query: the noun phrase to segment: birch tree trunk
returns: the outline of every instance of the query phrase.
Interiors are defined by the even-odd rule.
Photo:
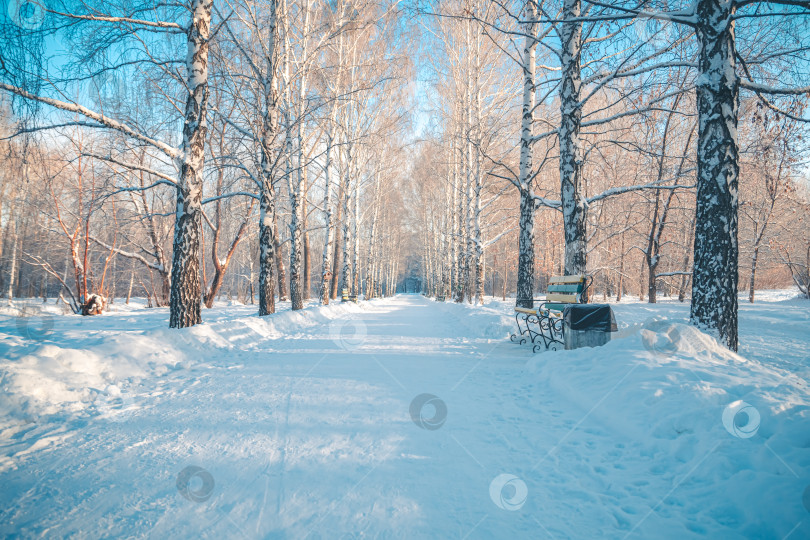
[[[583,158],[580,137],[580,129],[582,110],[580,100],[581,79],[580,70],[582,39],[581,0],[564,0],[561,36],[562,45],[561,56],[561,79],[560,96],[561,122],[559,130],[561,198],[565,239],[564,275],[584,274],[586,270],[586,236],[585,203],[580,193]]]
[[[375,283],[373,271],[374,271],[375,247],[378,226],[377,224],[379,212],[379,208],[381,203],[381,188],[380,171],[378,170],[376,174],[374,191],[373,214],[371,223],[367,254],[366,273],[365,298],[370,299],[374,297],[374,289]]]
[[[269,33],[265,62],[267,71],[264,78],[264,104],[261,146],[261,172],[259,230],[259,315],[264,316],[275,312],[274,265],[277,257],[276,250],[277,235],[276,224],[275,193],[273,183],[273,145],[278,129],[278,117],[277,110],[278,98],[276,74],[276,56],[278,29],[278,20],[277,16],[278,4],[277,0],[270,0]]]
[[[275,194],[272,185],[272,179],[265,177],[260,200],[259,261],[259,315],[263,316],[275,313],[275,285],[274,266],[276,258],[274,236]],[[269,172],[265,170],[266,165],[263,161],[263,176]]]
[[[516,307],[533,308],[534,280],[534,221],[535,205],[532,187],[532,152],[531,141],[533,129],[533,112],[535,100],[536,41],[535,37],[536,25],[533,21],[536,16],[536,0],[528,0],[526,4],[526,34],[523,53],[523,102],[522,109],[519,170],[520,202],[519,235],[516,300]]]
[[[465,119],[464,123],[465,137],[465,175],[466,179],[465,188],[465,252],[463,270],[463,294],[461,300],[465,298],[470,302],[473,296],[472,285],[472,271],[475,264],[473,260],[474,253],[473,222],[472,193],[475,155],[472,138],[473,128],[472,121],[473,105],[472,92],[473,77],[472,26],[472,21],[467,19],[466,32],[466,50],[465,107]]]
[[[730,349],[736,351],[738,346],[737,294],[738,282],[738,181],[739,171],[737,129],[739,88],[740,82],[735,70],[735,41],[733,15],[733,3],[720,0],[698,0],[696,32],[699,45],[699,77],[697,87],[697,101],[699,128],[698,139],[698,161],[691,320],[696,326],[716,331],[721,341]]]
[[[309,233],[307,229],[307,218],[308,214],[306,188],[306,183],[303,189],[301,219],[302,237],[303,273],[301,283],[303,300],[310,300],[311,271],[311,261],[309,237]]]
[[[204,158],[204,143],[207,129],[206,116],[208,93],[208,57],[211,14],[213,0],[192,0],[192,20],[187,32],[187,45],[188,51],[186,60],[188,96],[186,103],[183,133],[183,148],[180,179],[177,187],[176,218],[173,245],[173,255],[170,300],[170,328],[182,328],[201,323],[200,243],[202,224],[202,212],[201,208]]]
[[[751,267],[749,281],[749,303],[754,303],[755,295],[755,277],[757,266],[759,251],[760,248],[758,242],[754,247],[751,262]]]
[[[278,286],[278,293],[279,301],[288,301],[287,290],[286,266],[284,261],[283,246],[280,239],[280,229],[278,225],[278,217],[277,212],[274,211],[272,219],[273,221],[273,237],[277,278]]]
[[[343,217],[342,212],[343,205],[342,205],[344,189],[342,178],[342,174],[338,171],[340,175],[338,182],[339,185],[336,203],[337,216],[335,220],[334,231],[335,238],[334,242],[332,262],[331,261],[332,275],[330,285],[330,299],[336,299],[337,297],[341,264],[340,260],[342,241],[341,226]]]
[[[17,237],[16,231],[11,234],[11,246],[12,252],[9,272],[7,296],[9,305],[12,305],[13,301],[17,259]],[[14,224],[10,225],[16,229]]]
[[[450,273],[450,286],[446,293],[449,298],[453,296],[458,285],[458,258],[459,254],[458,247],[457,225],[459,217],[458,212],[458,164],[456,146],[456,140],[454,137],[451,146],[452,176],[452,190],[450,206],[450,222],[449,226],[450,244],[450,258],[451,262]]]
[[[333,144],[334,130],[330,127],[330,131],[327,136],[324,172],[325,181],[324,192],[325,230],[325,241],[322,262],[322,272],[319,296],[323,305],[328,305],[330,297],[330,264],[332,256],[332,249],[334,230],[331,191],[332,193],[331,178],[331,153]]]
[[[622,232],[621,237],[619,259],[618,279],[616,299],[617,303],[621,301],[623,293],[624,283],[624,275],[625,253],[625,234],[626,233]]]
[[[466,298],[468,302],[472,300],[473,293],[472,288],[472,274],[475,263],[473,259],[475,251],[473,232],[473,163],[474,155],[472,149],[472,143],[468,139],[467,150],[467,173],[465,195],[465,238],[466,236],[463,270],[463,291],[462,300]]]
[[[350,184],[350,174],[352,159],[352,144],[350,141],[346,147],[346,158],[345,169],[343,172],[343,200],[341,201],[343,217],[343,236],[342,255],[343,263],[341,275],[341,282],[343,288],[351,289],[351,259],[350,254],[351,228],[349,206],[351,193]]]
[[[352,254],[352,265],[353,269],[352,274],[353,279],[352,292],[355,295],[359,295],[359,278],[361,269],[360,258],[360,233],[359,229],[360,213],[360,176],[359,171],[355,174],[354,191],[354,209],[352,223],[352,233],[353,237]]]
[[[125,304],[129,304],[131,298],[132,290],[134,282],[134,269],[130,271],[130,276],[129,285],[127,291],[126,299]]]
[[[305,194],[304,187],[306,180],[304,145],[302,130],[303,117],[305,113],[305,98],[307,85],[306,64],[310,14],[309,2],[305,1],[301,7],[304,12],[302,31],[303,41],[301,56],[302,60],[298,67],[300,71],[296,104],[295,136],[293,141],[292,124],[289,111],[286,116],[288,134],[287,151],[293,167],[288,173],[291,218],[289,227],[291,236],[290,249],[290,297],[292,310],[303,309],[304,289],[309,284],[304,284],[304,244],[303,231],[305,219],[303,198]],[[286,90],[289,104],[290,92],[290,80],[288,75]],[[286,66],[287,70],[292,58],[288,58]]]
[[[468,169],[467,158],[468,155],[466,141],[466,115],[462,114],[462,123],[461,132],[464,144],[459,146],[460,164],[460,176],[465,179],[460,181],[464,187],[464,194],[458,198],[458,219],[457,228],[458,256],[455,301],[459,303],[463,302],[466,294],[466,286],[468,279],[468,271],[466,229],[467,225],[466,214],[465,210],[469,209],[469,206],[465,204],[468,194],[468,182],[467,173]]]
[[[481,111],[480,66],[480,33],[476,31],[475,44],[473,83],[472,91],[473,97],[474,124],[473,129],[475,144],[474,150],[475,158],[473,197],[473,244],[475,261],[474,276],[475,303],[484,304],[484,245],[482,236],[481,225],[482,210],[481,205],[481,192],[483,188],[483,181],[481,169],[481,162],[482,158],[481,151],[482,140]]]
[[[445,185],[445,213],[444,217],[445,221],[443,248],[444,252],[442,284],[440,295],[446,298],[451,290],[451,274],[453,265],[452,254],[452,200],[450,190],[452,187],[452,178],[447,178]]]
[[[292,137],[287,137],[287,149],[291,164],[288,168],[288,185],[290,196],[290,209],[291,217],[289,227],[291,237],[290,244],[290,298],[292,310],[299,310],[303,308],[303,297],[301,289],[302,281],[302,257],[301,204],[301,172],[300,153],[293,150],[293,142]],[[291,120],[287,114],[287,130],[291,132]]]
[[[299,190],[301,211],[300,225],[302,240],[302,268],[301,288],[302,300],[310,300],[311,272],[311,262],[310,247],[308,227],[308,175],[307,168],[305,164],[308,159],[303,155],[304,160],[299,158],[299,163],[301,163],[301,181]],[[304,144],[301,138],[299,129],[299,148],[302,153]]]

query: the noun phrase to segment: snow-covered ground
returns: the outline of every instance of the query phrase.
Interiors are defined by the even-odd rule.
[[[810,303],[791,292],[760,292],[757,304],[740,303],[741,355],[733,354],[685,323],[689,306],[670,301],[654,305],[626,302],[614,306],[620,330],[606,347],[536,354],[507,340],[513,326],[511,302],[492,300],[483,308],[436,302],[411,294],[353,305],[311,306],[300,312],[284,311],[260,320],[254,306],[220,305],[204,312],[205,324],[180,331],[166,329],[167,310],[115,303],[108,314],[85,318],[48,311],[24,319],[8,307],[0,310],[0,535],[35,537],[384,538],[810,538]]]

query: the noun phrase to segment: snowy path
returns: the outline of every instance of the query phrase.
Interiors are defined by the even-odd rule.
[[[150,377],[132,377],[120,401],[72,413],[58,412],[35,423],[19,423],[3,432],[5,467],[0,498],[0,532],[29,535],[245,538],[588,538],[783,537],[794,529],[797,539],[810,532],[810,513],[802,520],[800,496],[775,511],[765,501],[804,482],[810,469],[807,448],[765,450],[761,441],[736,439],[725,432],[718,416],[729,396],[681,397],[677,391],[711,384],[694,364],[681,370],[691,379],[650,384],[661,361],[633,361],[649,353],[615,341],[599,351],[533,355],[503,339],[504,317],[410,295],[342,309],[333,317],[295,331],[295,314],[286,314],[285,337],[253,316],[210,315],[204,326],[180,332],[163,331],[160,315],[152,315],[142,333],[184,360]],[[436,429],[422,429],[408,413],[413,399],[425,392],[437,396],[447,407],[446,421]],[[519,478],[501,492],[508,503],[525,484],[525,504],[515,511],[499,508],[490,496],[490,483],[504,472]],[[132,315],[109,314],[98,338],[99,350],[110,350],[109,330],[127,331]],[[178,474],[191,465],[203,470],[190,480],[191,501],[178,493]],[[745,478],[767,462],[770,496]],[[32,348],[15,353],[21,365],[25,354],[45,354]],[[432,419],[434,408],[426,404],[422,417]],[[81,330],[65,327],[61,335],[81,334]],[[707,400],[716,399],[716,409],[706,411]],[[612,370],[598,367],[616,358]],[[664,410],[659,423],[649,421]]]

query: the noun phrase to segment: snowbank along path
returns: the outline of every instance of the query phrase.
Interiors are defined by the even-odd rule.
[[[94,318],[51,315],[30,319],[0,316],[1,373],[0,533],[30,536],[282,538],[810,538],[810,455],[807,308],[794,302],[742,309],[743,357],[726,351],[710,338],[685,325],[687,305],[617,305],[622,331],[604,348],[533,354],[506,339],[513,323],[507,302],[477,309],[408,295],[354,305],[314,306],[259,319],[251,307],[227,306],[208,311],[206,324],[181,331],[164,330],[166,310],[127,309]],[[667,320],[665,328],[639,325],[653,314]]]

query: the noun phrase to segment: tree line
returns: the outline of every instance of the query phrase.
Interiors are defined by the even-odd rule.
[[[423,164],[425,181],[421,188],[429,288],[479,303],[482,249],[492,243],[493,278],[497,272],[505,291],[510,270],[515,274],[516,306],[531,307],[550,274],[587,274],[595,277],[594,291],[619,298],[636,282],[638,295],[654,302],[660,289],[691,299],[691,322],[714,333],[730,348],[736,350],[739,276],[748,267],[749,300],[753,301],[757,274],[767,270],[771,284],[793,282],[807,292],[807,184],[805,171],[808,82],[808,3],[789,0],[772,2],[701,0],[678,3],[572,0],[498,2],[460,0],[428,6],[430,34],[443,53],[436,56],[431,94],[444,119],[433,131]],[[762,249],[769,253],[765,269],[760,266]],[[503,242],[517,244],[516,250],[497,245]]]
[[[193,326],[223,291],[257,303],[259,315],[274,313],[276,298],[299,310],[311,295],[326,304],[342,292],[369,297],[392,294],[401,280],[419,271],[427,294],[482,304],[485,294],[514,294],[517,306],[531,307],[551,274],[589,274],[594,280],[591,295],[690,298],[692,321],[737,349],[737,292],[745,287],[752,302],[758,286],[782,286],[791,280],[807,294],[810,257],[806,169],[808,4],[800,0],[683,1],[565,0],[453,0],[412,4],[338,0],[192,0],[170,5],[128,0],[101,2],[58,0],[43,3],[17,2],[0,27],[0,93],[5,120],[2,124],[1,284],[8,296],[58,293],[77,312],[91,295],[142,294],[154,305],[169,305],[171,327]]]
[[[299,310],[313,293],[326,304],[343,290],[368,297],[394,294],[404,230],[394,187],[405,179],[394,163],[403,158],[399,135],[406,126],[406,102],[387,99],[392,93],[406,95],[411,66],[404,47],[409,36],[394,3],[302,0],[192,1],[168,5],[145,2],[56,2],[30,5],[4,22],[0,87],[5,93],[3,241],[9,297],[55,288],[76,313],[94,292],[114,297],[121,286],[146,296],[152,305],[169,306],[171,327],[187,327],[202,321],[201,306],[211,307],[223,286],[258,305],[259,315],[273,314],[277,297]]]

